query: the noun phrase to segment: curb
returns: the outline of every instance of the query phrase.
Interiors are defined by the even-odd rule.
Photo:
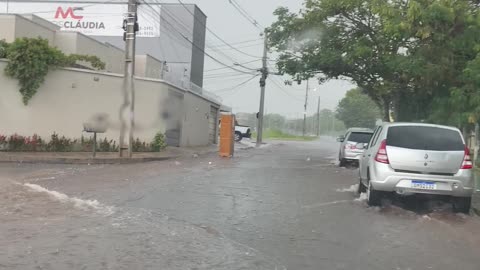
[[[86,165],[95,164],[130,164],[147,162],[168,160],[171,159],[176,158],[176,156],[168,156],[164,157],[155,157],[131,158],[88,158],[84,159],[78,158],[30,158],[20,159],[16,158],[0,159],[0,163],[18,163],[41,164],[88,164]]]

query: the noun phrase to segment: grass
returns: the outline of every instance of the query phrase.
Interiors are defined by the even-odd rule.
[[[282,140],[303,141],[311,141],[317,139],[317,137],[308,136],[302,137],[304,136],[298,136],[285,133],[279,130],[276,130],[268,129],[263,131],[263,138],[267,139]],[[255,132],[252,134],[252,138],[256,138],[256,134]]]

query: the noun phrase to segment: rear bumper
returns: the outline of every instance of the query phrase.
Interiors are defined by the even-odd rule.
[[[416,193],[438,195],[446,195],[460,197],[471,197],[475,189],[473,170],[459,170],[455,175],[451,176],[407,173],[396,172],[391,168],[389,164],[384,164],[376,162],[370,167],[370,173],[371,183],[374,189],[389,192],[395,192],[407,195]],[[435,182],[436,189],[431,190],[420,189],[411,187],[411,180],[420,180]]]
[[[342,158],[349,160],[360,160],[363,154],[363,152],[354,152],[346,150],[345,149],[344,157]]]

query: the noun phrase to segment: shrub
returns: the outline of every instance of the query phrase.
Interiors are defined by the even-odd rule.
[[[166,143],[165,136],[163,133],[158,132],[155,136],[151,144],[152,148],[152,151],[157,152],[161,151],[165,149],[167,145]]]
[[[11,151],[22,151],[24,148],[25,143],[25,139],[24,137],[17,134],[13,134],[15,135],[11,135],[8,140],[8,150]]]
[[[8,44],[4,41],[0,41],[0,58],[7,58],[9,61],[5,69],[5,74],[10,77],[17,79],[20,86],[20,92],[22,96],[23,103],[27,105],[29,101],[35,94],[43,82],[50,69],[58,67],[71,66],[78,60],[90,62],[95,69],[105,69],[105,64],[98,57],[86,55],[66,55],[58,49],[49,45],[48,40],[40,38],[17,38],[13,43]]]
[[[76,140],[72,140],[65,137],[66,136],[59,137],[59,135],[55,133],[54,132],[51,136],[51,140],[50,141],[47,145],[47,151],[54,152],[68,152],[72,151],[73,147],[73,146],[76,142]]]

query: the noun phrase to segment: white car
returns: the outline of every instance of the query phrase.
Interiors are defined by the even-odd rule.
[[[237,142],[241,141],[244,138],[251,138],[251,130],[249,126],[244,126],[236,124],[235,127],[235,128],[234,140]]]
[[[373,130],[365,128],[349,128],[344,136],[337,137],[337,141],[341,142],[340,146],[339,155],[339,164],[341,167],[345,166],[347,162],[358,161],[361,157],[365,149],[359,149],[358,144],[368,144],[373,134]]]

